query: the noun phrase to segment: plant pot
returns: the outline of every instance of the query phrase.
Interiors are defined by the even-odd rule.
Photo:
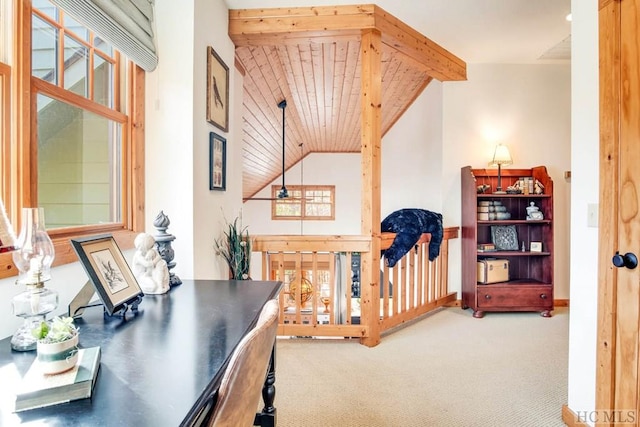
[[[52,343],[45,343],[38,341],[37,346],[37,357],[42,368],[42,372],[46,374],[57,374],[68,370],[74,367],[78,360],[78,348],[79,334],[68,340],[62,342]]]

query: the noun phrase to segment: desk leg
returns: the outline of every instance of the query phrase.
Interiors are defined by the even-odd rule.
[[[276,427],[276,409],[273,404],[274,404],[275,396],[276,392],[275,385],[276,353],[276,348],[274,342],[266,379],[262,391],[263,400],[265,405],[261,413],[256,414],[254,424],[263,427]]]

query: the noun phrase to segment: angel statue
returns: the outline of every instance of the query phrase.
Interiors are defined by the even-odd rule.
[[[166,262],[161,257],[155,246],[155,240],[152,235],[145,233],[141,233],[134,239],[134,245],[136,249],[133,259],[133,266],[132,270],[142,290],[146,294],[161,294],[166,293],[169,289],[169,271]]]

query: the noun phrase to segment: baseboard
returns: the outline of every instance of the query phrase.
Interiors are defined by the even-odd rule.
[[[562,405],[562,421],[569,427],[590,427],[589,425],[581,421],[580,420],[576,413],[569,408],[568,405]]]
[[[569,299],[555,299],[554,302],[554,307],[569,307]],[[459,307],[463,306],[461,300],[457,299],[458,300],[452,301],[452,302],[445,305],[445,306],[450,307]]]

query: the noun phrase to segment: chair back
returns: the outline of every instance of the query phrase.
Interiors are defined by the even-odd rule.
[[[232,355],[223,377],[218,393],[218,398],[208,425],[214,427],[235,427],[252,426],[257,412],[277,332],[279,309],[278,301],[274,299],[267,302],[263,308],[256,325],[240,342]]]

